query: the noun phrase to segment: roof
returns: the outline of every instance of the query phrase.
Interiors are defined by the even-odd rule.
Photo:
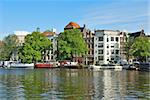
[[[135,37],[133,38],[143,35],[145,36],[144,30],[142,30],[137,32],[131,33],[128,35],[131,37]]]
[[[55,34],[55,32],[52,32],[48,30],[42,33],[44,36],[51,36]]]
[[[65,28],[80,28],[79,24],[78,24],[74,22],[70,22],[68,25],[67,24]]]

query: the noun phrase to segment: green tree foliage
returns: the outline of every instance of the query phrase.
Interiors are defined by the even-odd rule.
[[[17,48],[18,44],[18,39],[16,35],[12,34],[10,35],[9,35],[6,37],[4,39],[0,48],[0,60],[10,60],[11,57],[13,53],[13,51],[14,53]]]
[[[140,36],[140,37],[135,38],[133,45],[132,53],[134,57],[135,57],[141,61],[144,61],[146,57],[150,56],[150,42],[148,38],[144,36]]]
[[[84,39],[83,40],[82,33],[81,34],[80,30],[76,29],[69,29],[71,30],[66,30],[59,35],[58,40],[58,51],[59,49],[58,54],[58,59],[61,60],[67,59],[71,60],[74,54],[75,55],[80,55],[80,54],[84,55],[86,51],[87,53],[88,49]]]
[[[47,50],[50,50],[51,46],[52,45],[50,40],[42,34],[41,33],[37,31],[38,32],[33,32],[32,34],[28,34],[25,38],[25,42],[21,48],[20,49],[19,53],[19,57],[23,63],[28,63],[35,62],[43,60],[42,57],[43,57],[43,53]]]
[[[126,54],[126,58],[129,63],[129,59],[130,59],[132,55],[132,51],[131,53],[133,47],[134,39],[130,38],[131,37],[126,37],[125,48]]]

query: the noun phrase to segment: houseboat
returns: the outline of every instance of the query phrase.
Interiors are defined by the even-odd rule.
[[[58,62],[47,62],[45,63],[37,63],[35,64],[35,68],[57,68],[58,66]]]

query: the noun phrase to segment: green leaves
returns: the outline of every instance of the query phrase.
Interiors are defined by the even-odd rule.
[[[138,59],[142,61],[145,60],[146,57],[150,56],[150,39],[149,41],[148,37],[144,36],[138,36],[140,37],[136,37],[135,39],[129,38],[128,37],[125,45],[125,49],[127,58],[127,60],[132,56],[133,56]]]
[[[0,60],[10,60],[11,57],[13,52],[17,49],[18,44],[18,40],[16,35],[12,34],[10,35],[8,35],[8,36],[4,38],[3,43],[3,45],[1,45],[0,50]]]
[[[33,32],[33,33],[26,36],[25,38],[25,42],[21,49],[20,50],[19,56],[22,62],[28,63],[40,61],[42,60],[42,52],[46,52],[44,51],[49,50],[51,49],[51,45],[52,45],[50,40],[39,32]]]
[[[143,57],[150,56],[150,42],[147,37],[141,36],[139,37],[137,37],[134,41],[133,48],[134,48],[132,52],[132,54],[136,57],[141,57],[139,56]]]
[[[82,36],[82,32],[81,34],[80,30],[76,29],[69,29],[71,30],[66,30],[59,35],[58,40],[58,44],[59,56],[59,60],[66,59],[70,59],[72,58],[74,54],[81,54],[83,55],[87,50],[88,52],[88,49],[86,45],[85,41]]]

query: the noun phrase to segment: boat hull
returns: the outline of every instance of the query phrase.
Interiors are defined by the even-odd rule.
[[[10,64],[10,68],[34,68],[34,63],[28,64],[24,64],[20,63],[18,64]]]
[[[40,64],[35,64],[35,68],[54,68],[54,66],[55,65],[51,64],[39,63]]]
[[[94,65],[90,65],[90,67],[88,68],[93,69],[122,69],[122,66],[118,65],[110,65],[112,66],[108,65],[99,65],[101,66]]]

